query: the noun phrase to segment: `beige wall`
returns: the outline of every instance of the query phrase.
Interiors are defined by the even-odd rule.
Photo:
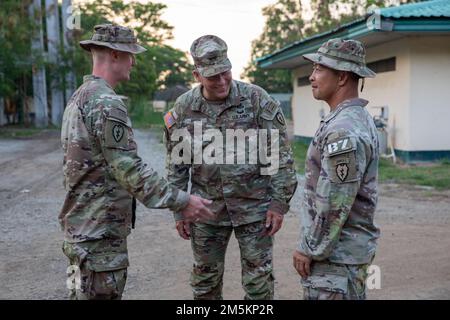
[[[445,37],[438,37],[416,38],[411,39],[411,114],[410,118],[411,148],[414,150],[430,150],[434,151],[443,150],[450,150],[450,36]]]
[[[320,120],[320,110],[323,109],[325,113],[329,112],[327,104],[321,101],[318,101],[313,98],[310,86],[297,86],[297,78],[309,75],[311,73],[312,67],[309,65],[294,70],[293,90],[292,105],[292,113],[294,124],[294,135],[301,136],[312,137],[318,127]]]
[[[366,61],[370,63],[374,61],[395,57],[396,59],[396,71],[378,73],[374,79],[366,79],[365,88],[360,96],[369,100],[368,109],[371,114],[379,114],[379,111],[372,107],[381,106],[388,106],[389,118],[389,131],[393,140],[395,149],[406,150],[411,150],[410,131],[409,120],[410,122],[410,112],[409,108],[410,102],[410,82],[411,72],[409,42],[409,38],[403,38],[378,45],[367,49]]]
[[[440,150],[450,149],[450,125],[444,125],[450,118],[450,37],[408,37],[367,48],[367,62],[396,57],[396,71],[379,73],[375,79],[366,79],[364,91],[360,96],[369,100],[368,111],[372,114],[380,113],[374,106],[389,106],[389,125],[394,138],[394,148],[407,151]],[[297,87],[297,78],[305,76],[311,72],[311,66],[306,66],[294,69],[294,93],[292,103],[294,121],[295,125],[294,130],[295,135],[300,136],[312,137],[320,122],[319,112],[322,107],[327,114],[328,106],[323,102],[318,102],[313,98],[310,86]]]

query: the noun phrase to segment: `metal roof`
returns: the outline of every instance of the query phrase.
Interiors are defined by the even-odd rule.
[[[393,7],[383,8],[380,10],[381,16],[388,18],[406,18],[433,17],[450,17],[450,0],[436,0],[432,1],[427,1],[402,5]]]

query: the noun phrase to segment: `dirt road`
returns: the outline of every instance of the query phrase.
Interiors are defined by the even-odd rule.
[[[60,249],[62,236],[57,220],[57,216],[65,195],[62,185],[62,155],[59,145],[58,132],[45,132],[31,139],[0,140],[0,299],[66,299],[65,278],[66,260]],[[450,299],[450,192],[440,192],[405,186],[382,185],[377,215],[377,222],[382,231],[377,254],[374,264],[381,268],[381,289],[368,290],[368,299]],[[136,228],[128,240],[131,264],[124,299],[192,299],[188,282],[192,259],[189,242],[179,238],[174,228],[173,219],[167,210],[150,210],[139,204]],[[291,256],[296,244],[299,223],[298,216],[300,187],[292,202],[292,209],[286,216],[282,230],[276,236],[274,257],[277,299],[301,299],[301,291],[295,271],[291,265]],[[244,294],[241,288],[239,254],[236,239],[232,238],[226,259],[224,299],[241,299]],[[136,131],[140,156],[160,172],[164,172],[164,149],[157,137],[150,132]]]

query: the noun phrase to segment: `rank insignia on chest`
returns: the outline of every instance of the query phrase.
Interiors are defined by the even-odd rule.
[[[244,106],[240,105],[236,108],[236,112],[239,114],[243,114],[245,111],[245,110]]]

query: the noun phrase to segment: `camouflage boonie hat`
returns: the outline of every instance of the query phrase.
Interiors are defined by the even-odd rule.
[[[304,58],[315,63],[340,71],[347,71],[352,72],[363,78],[373,78],[377,74],[367,67],[365,61],[365,49],[362,43],[356,40],[345,40],[338,38],[329,40],[319,48],[317,53],[307,54],[303,55]]]
[[[91,40],[84,40],[79,43],[82,48],[90,52],[90,47],[94,45],[107,47],[115,50],[133,53],[134,54],[139,54],[147,50],[141,46],[137,44],[137,40],[133,32],[130,28],[124,27],[118,25],[106,24],[102,24],[94,26],[94,33]]]
[[[195,40],[192,44],[190,50],[197,71],[204,77],[210,77],[229,70],[233,67],[227,56],[227,46],[225,42],[217,36],[211,35],[205,35]]]

